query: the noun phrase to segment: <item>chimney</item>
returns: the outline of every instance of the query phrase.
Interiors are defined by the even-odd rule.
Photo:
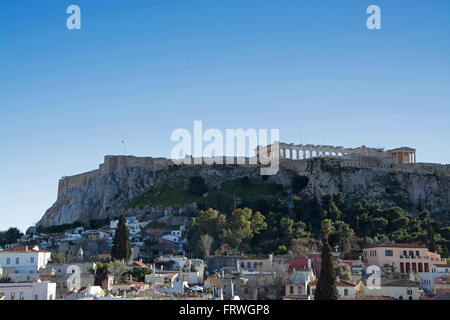
[[[312,262],[310,258],[309,257],[307,261],[308,269],[311,269],[312,267]]]

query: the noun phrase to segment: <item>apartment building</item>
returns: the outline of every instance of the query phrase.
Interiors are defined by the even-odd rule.
[[[403,273],[412,273],[431,272],[435,265],[441,265],[446,263],[445,259],[441,258],[439,254],[431,252],[423,245],[419,244],[397,243],[382,243],[368,246],[363,249],[363,261],[370,265],[378,265],[382,270],[390,266],[394,266],[396,272]]]
[[[42,282],[38,282],[12,283],[0,283],[0,297],[4,297],[4,300],[55,300],[56,296],[56,283]]]
[[[0,267],[6,269],[6,268],[13,269],[15,274],[21,274],[36,275],[39,273],[39,269],[45,267],[50,259],[52,253],[39,249],[38,246],[31,247],[25,246],[18,246],[0,252]]]

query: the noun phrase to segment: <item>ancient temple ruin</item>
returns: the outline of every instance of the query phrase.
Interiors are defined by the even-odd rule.
[[[342,146],[304,144],[298,144],[279,142],[275,142],[274,144],[263,146],[258,146],[255,151],[258,156],[263,155],[267,157],[273,157],[272,150],[279,150],[279,156],[281,159],[304,160],[317,157],[336,158],[351,160],[357,160],[361,159],[368,160],[378,160],[384,163],[403,164],[416,163],[416,150],[409,147],[402,147],[385,151],[383,148],[370,148],[363,145],[363,146],[355,148],[345,148]]]

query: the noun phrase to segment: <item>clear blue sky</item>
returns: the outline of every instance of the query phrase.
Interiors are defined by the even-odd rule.
[[[56,199],[57,183],[60,177],[95,169],[106,154],[123,153],[122,136],[128,137],[127,153],[139,156],[169,156],[174,143],[170,141],[171,131],[180,127],[192,130],[194,120],[203,120],[204,128],[279,128],[281,140],[285,142],[342,145],[348,147],[367,146],[392,148],[406,145],[417,148],[417,161],[450,163],[450,1],[397,1],[203,0],[116,0],[104,1],[0,0],[0,230],[16,225],[23,231],[38,220]],[[66,29],[66,8],[73,3],[79,5],[82,12],[82,30]],[[367,30],[366,25],[366,9],[372,3],[381,7],[382,30]]]

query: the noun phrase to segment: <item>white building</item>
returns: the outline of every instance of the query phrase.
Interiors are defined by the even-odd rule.
[[[146,226],[148,222],[139,223],[138,219],[135,217],[128,217],[127,220],[126,224],[129,230],[130,237],[136,236],[140,234],[141,233],[141,229]],[[115,233],[115,229],[117,229],[119,220],[112,220],[114,221],[110,221],[110,229],[114,230],[113,235],[113,237]]]
[[[450,274],[450,265],[448,264],[442,264],[436,263],[438,264],[433,264],[431,268],[431,272],[419,272],[418,275],[420,286],[425,292],[432,294],[434,294],[434,287],[437,279],[449,276]]]
[[[185,239],[183,239],[183,231],[185,230],[185,226],[183,225],[181,225],[179,229],[170,231],[170,233],[162,236],[161,238],[165,240],[170,241],[176,243],[186,243]]]
[[[336,280],[336,285],[338,296],[338,300],[356,300],[357,298],[358,285],[348,281],[340,280],[338,277]],[[317,280],[309,283],[309,288],[310,292],[309,296],[309,300],[314,300],[314,296],[317,284]]]
[[[16,274],[38,274],[40,268],[45,268],[45,267],[50,259],[52,253],[42,250],[41,251],[37,245],[32,248],[26,247],[15,247],[4,251],[0,251],[0,268],[14,268]]]
[[[4,296],[6,300],[55,300],[56,294],[56,284],[47,282],[27,282],[25,283],[0,283],[0,296]]]
[[[364,296],[375,297],[388,297],[393,298],[399,300],[419,300],[421,293],[419,287],[415,282],[416,281],[406,280],[385,279],[381,278],[379,284],[375,283],[371,285],[374,287],[369,286],[366,279],[362,280],[360,289],[361,293],[361,298],[364,299]]]
[[[105,293],[103,289],[99,286],[89,286],[77,292],[73,292],[68,295],[64,297],[64,300],[92,300],[106,296],[105,295]]]
[[[317,280],[311,267],[310,269],[303,270],[298,270],[298,271],[294,269],[292,273],[292,280],[288,285],[287,283],[285,288],[286,292],[286,296],[282,299],[287,300],[297,299],[308,300],[309,299],[308,292],[308,287],[309,283]]]

